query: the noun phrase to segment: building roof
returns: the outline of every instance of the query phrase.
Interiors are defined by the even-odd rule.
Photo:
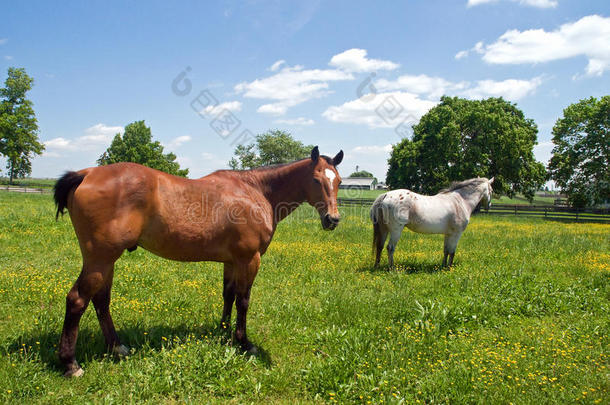
[[[370,186],[374,183],[374,178],[370,177],[346,177],[348,178],[343,178],[342,181],[341,186],[345,187],[348,186]]]

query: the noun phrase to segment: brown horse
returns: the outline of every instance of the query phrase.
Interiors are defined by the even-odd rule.
[[[256,349],[246,337],[246,320],[251,288],[260,264],[261,257],[268,248],[278,223],[306,200],[317,209],[324,229],[334,229],[340,220],[336,200],[340,179],[336,167],[343,158],[342,150],[333,158],[321,156],[316,146],[309,158],[291,163],[245,171],[221,170],[197,180],[181,178],[133,163],[121,163],[67,173],[56,182],[54,198],[57,205],[57,216],[67,208],[78,240],[83,258],[82,271],[66,297],[66,311],[58,356],[66,369],[65,376],[80,376],[84,372],[75,360],[75,351],[79,320],[92,300],[108,348],[120,355],[128,354],[128,349],[120,343],[109,312],[110,297],[115,262],[125,250],[132,250],[139,246],[161,257],[181,261],[215,261],[224,263],[223,311],[221,323],[229,325],[234,302],[237,312],[235,339],[245,351],[256,354]]]

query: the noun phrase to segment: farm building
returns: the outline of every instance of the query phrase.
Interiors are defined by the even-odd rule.
[[[339,187],[341,189],[352,189],[371,190],[375,190],[375,179],[371,177],[372,178],[366,177],[348,177],[342,179],[342,182]]]
[[[387,190],[388,188],[388,187],[385,183],[381,182],[380,182],[378,183],[377,183],[375,188],[378,190]]]

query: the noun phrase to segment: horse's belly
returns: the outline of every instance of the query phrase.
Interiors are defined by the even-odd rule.
[[[213,261],[224,262],[230,260],[230,255],[224,243],[219,243],[220,241],[214,244],[206,243],[206,241],[188,240],[181,240],[181,238],[169,238],[157,239],[153,241],[144,239],[139,241],[139,245],[143,248],[158,256],[171,260],[184,261]]]
[[[230,259],[229,250],[230,244],[229,237],[231,233],[218,227],[209,227],[204,224],[196,224],[185,222],[178,222],[171,224],[159,221],[150,221],[144,229],[138,241],[139,246],[157,255],[167,259],[183,261],[226,261]]]
[[[429,234],[444,234],[446,230],[446,225],[443,223],[436,223],[422,222],[412,221],[406,225],[408,229],[415,232]]]

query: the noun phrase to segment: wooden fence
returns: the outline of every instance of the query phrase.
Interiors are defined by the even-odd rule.
[[[27,193],[37,193],[41,194],[46,193],[51,193],[52,189],[50,188],[41,188],[43,187],[38,188],[22,186],[13,186],[4,185],[0,186],[0,191],[16,192]]]
[[[610,224],[610,209],[577,209],[566,207],[550,205],[523,205],[501,204],[493,204],[489,210],[484,210],[476,211],[475,214],[514,215],[528,217],[533,217],[552,220],[585,222],[606,223]],[[337,198],[338,206],[353,207],[370,207],[374,201],[373,199],[353,198]]]

